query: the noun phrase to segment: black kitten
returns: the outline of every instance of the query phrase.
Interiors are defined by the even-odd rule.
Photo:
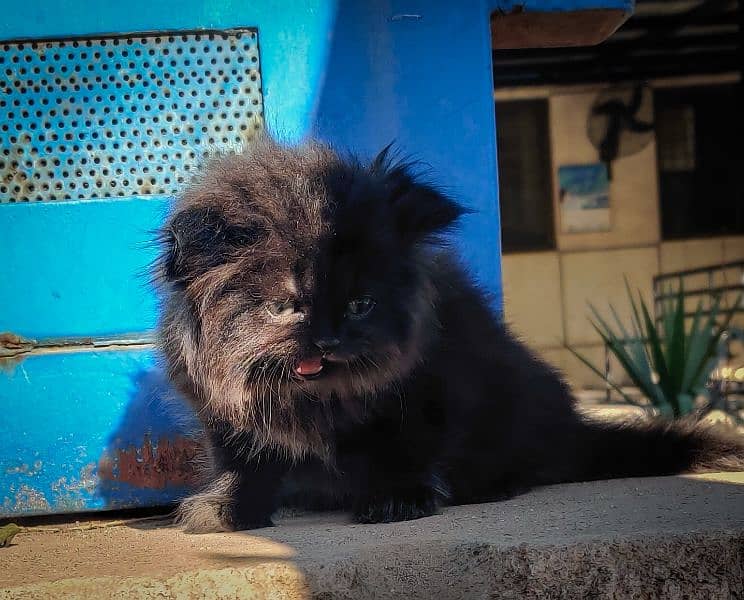
[[[350,508],[358,522],[385,522],[417,518],[435,513],[439,504],[476,502],[505,498],[537,485],[589,479],[677,473],[692,470],[744,467],[744,449],[736,441],[680,425],[652,423],[630,427],[586,422],[575,413],[573,396],[561,377],[511,336],[491,310],[489,303],[439,237],[464,211],[432,186],[417,181],[408,165],[391,161],[385,150],[369,165],[343,159],[322,144],[286,148],[264,139],[243,155],[221,158],[206,169],[201,180],[185,192],[163,230],[159,275],[167,284],[160,336],[172,381],[199,413],[211,441],[212,475],[206,489],[182,502],[180,516],[186,528],[193,531],[267,527],[282,492]]]

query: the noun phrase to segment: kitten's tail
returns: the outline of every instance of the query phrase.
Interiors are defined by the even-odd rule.
[[[578,479],[584,480],[723,471],[744,471],[744,438],[733,433],[724,432],[719,428],[683,421],[653,421],[633,423],[619,423],[587,421],[581,424],[577,433],[575,449],[579,459],[575,463],[582,472],[576,474]]]

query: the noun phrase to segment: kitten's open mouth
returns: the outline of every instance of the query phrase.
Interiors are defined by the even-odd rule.
[[[303,379],[313,379],[319,377],[322,373],[324,366],[322,358],[318,356],[318,357],[305,358],[297,363],[294,368],[294,374]]]

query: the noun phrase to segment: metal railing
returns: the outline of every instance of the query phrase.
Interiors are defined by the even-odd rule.
[[[681,289],[683,299],[696,298],[703,308],[703,314],[709,314],[715,299],[720,298],[721,305],[719,317],[733,313],[744,313],[744,304],[739,300],[744,292],[744,260],[738,260],[658,275],[653,278],[654,307],[657,329],[660,323],[661,305],[663,301],[677,295]],[[744,392],[744,356],[735,357],[732,352],[732,343],[736,341],[744,341],[744,327],[732,322],[722,336],[717,352],[718,362],[707,383],[711,408],[722,409],[738,419],[739,398]],[[702,277],[706,282],[702,285],[698,282],[689,285],[685,283]],[[696,313],[685,310],[685,317],[692,317]]]
[[[720,314],[724,315],[730,312],[744,312],[744,306],[726,306],[726,298],[730,292],[733,299],[739,293],[744,292],[744,260],[740,260],[673,272],[665,273],[654,276],[653,283],[654,306],[657,326],[661,317],[661,303],[666,299],[676,297],[681,286],[684,299],[695,297],[700,298],[703,302],[704,311],[706,300],[708,311],[717,297],[722,297],[722,307]],[[707,281],[707,285],[694,284],[690,286],[684,284],[689,278],[704,276]],[[685,317],[694,317],[694,312],[685,313]]]
[[[744,314],[744,302],[735,302],[744,292],[744,259],[695,268],[659,274],[653,278],[653,294],[656,329],[661,329],[662,303],[666,300],[676,298],[680,291],[685,301],[689,298],[697,298],[701,303],[703,315],[709,315],[716,298],[721,298],[721,305],[718,312],[720,316],[736,313]],[[721,409],[738,417],[739,403],[738,397],[744,396],[744,356],[735,357],[732,353],[732,343],[738,341],[744,343],[744,328],[736,323],[731,323],[722,337],[718,350],[718,364],[707,384],[710,394],[712,407]],[[605,343],[605,377],[609,378],[611,368],[609,347]],[[606,401],[611,402],[612,388],[606,383]],[[685,317],[694,317],[695,311],[686,311]],[[741,364],[731,364],[736,357]]]

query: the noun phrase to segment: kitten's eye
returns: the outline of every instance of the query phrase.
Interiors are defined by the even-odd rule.
[[[267,302],[266,306],[268,313],[274,317],[283,317],[291,315],[295,312],[295,303],[292,301],[287,301],[281,302],[277,301]]]
[[[364,297],[352,300],[347,304],[346,314],[349,318],[356,319],[360,319],[366,317],[371,312],[375,305],[375,301],[369,297]]]

